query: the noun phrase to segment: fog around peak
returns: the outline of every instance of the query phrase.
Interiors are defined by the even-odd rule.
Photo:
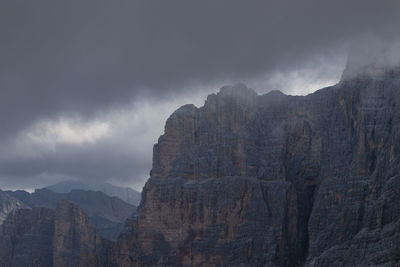
[[[27,1],[3,0],[0,4],[0,108],[0,188],[35,188],[68,179],[78,179],[91,182],[105,181],[132,186],[140,190],[147,178],[151,167],[152,146],[163,131],[164,124],[169,115],[180,106],[189,103],[201,106],[209,93],[214,93],[225,85],[242,82],[260,94],[279,89],[286,94],[303,95],[339,81],[346,63],[348,51],[359,38],[368,34],[396,40],[400,23],[400,2],[396,0],[274,1],[205,0],[201,1],[156,0],[140,1],[72,0],[63,2],[51,0]],[[350,60],[354,66],[364,65],[363,59],[380,63],[381,57],[375,58],[366,52]],[[396,61],[397,45],[385,52],[384,62]]]
[[[391,38],[387,38],[377,35],[369,35],[358,38],[354,41],[349,53],[346,68],[344,72],[343,77],[347,79],[362,74],[366,74],[375,75],[390,69],[400,67],[400,38],[395,38],[394,34]]]

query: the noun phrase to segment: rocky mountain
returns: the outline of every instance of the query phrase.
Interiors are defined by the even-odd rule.
[[[128,219],[124,230],[116,242],[110,243],[99,236],[87,216],[74,204],[64,200],[54,211],[44,208],[12,211],[0,229],[0,263],[6,266],[262,266],[400,266],[400,68],[378,69],[374,68],[373,73],[344,74],[340,83],[306,96],[288,96],[276,90],[261,96],[242,84],[223,87],[219,93],[210,95],[202,108],[186,105],[174,112],[166,122],[165,131],[154,147],[151,176],[143,189],[141,203],[136,214]]]
[[[60,201],[55,210],[44,208],[23,209],[15,210],[8,216],[3,225],[0,226],[0,266],[58,266],[62,267],[67,266],[106,266],[108,251],[111,247],[111,242],[103,239],[98,234],[88,218],[79,207],[66,200]]]
[[[65,199],[79,206],[89,217],[100,234],[104,237],[111,240],[115,240],[123,229],[125,220],[135,214],[136,210],[136,207],[123,201],[116,197],[111,197],[101,192],[77,190],[73,190],[66,194],[59,194],[47,189],[38,189],[31,193],[24,191],[8,191],[7,193],[30,207],[45,207],[51,209],[55,209],[60,201],[60,200]]]
[[[260,96],[242,84],[222,88],[220,92],[209,96],[203,107],[186,105],[174,112],[165,124],[165,132],[154,147],[151,177],[144,188],[137,218],[117,242],[113,257],[119,266],[367,266],[400,266],[400,68],[380,69],[373,75],[345,75],[340,83],[306,96],[288,96],[276,91]]]
[[[1,190],[0,191],[0,226],[6,218],[9,213],[14,210],[24,208],[30,208],[17,199],[11,196],[5,192]]]
[[[100,182],[92,183],[87,183],[79,181],[73,180],[66,180],[68,181],[63,181],[45,188],[58,193],[68,193],[74,190],[97,191],[102,192],[109,196],[113,197],[117,197],[130,204],[135,206],[139,205],[141,197],[141,193],[127,187],[121,187],[117,186],[107,183],[98,183]]]

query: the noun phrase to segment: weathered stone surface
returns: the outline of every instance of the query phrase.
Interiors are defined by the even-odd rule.
[[[6,218],[9,213],[10,213],[14,210],[24,208],[30,208],[27,206],[19,200],[11,196],[5,192],[1,190],[0,191],[0,226]]]
[[[117,261],[120,266],[132,264],[157,265],[173,265],[224,264],[233,265],[241,263],[252,265],[263,265],[267,260],[275,262],[275,250],[279,248],[279,243],[282,233],[281,224],[284,218],[284,210],[287,205],[285,200],[288,189],[288,184],[282,181],[261,181],[255,178],[243,177],[226,177],[218,179],[208,179],[201,181],[188,181],[180,178],[168,180],[155,178],[151,179],[146,187],[146,204],[135,222],[135,227],[139,230],[132,229],[131,234],[135,237],[123,235],[119,241],[121,258]],[[133,237],[136,243],[130,243]],[[138,247],[132,252],[132,246]]]
[[[13,266],[17,267],[34,266],[108,266],[108,257],[111,246],[111,242],[103,239],[99,236],[88,218],[79,207],[66,200],[60,202],[55,211],[47,208],[34,208],[31,210],[24,209],[14,210],[7,218],[3,225],[0,226],[0,266]]]
[[[38,266],[48,267],[53,266],[53,255],[52,246],[54,230],[54,212],[48,209],[42,208],[35,208],[31,210],[23,209],[15,210],[11,213],[0,227],[0,266],[9,267]]]
[[[111,197],[101,192],[78,190],[73,190],[70,192],[65,194],[57,193],[47,189],[38,189],[31,193],[24,191],[7,191],[8,194],[18,199],[30,207],[46,207],[54,210],[61,199],[66,199],[79,206],[89,217],[98,231],[100,235],[110,240],[116,240],[123,228],[125,220],[133,215],[136,211],[136,207],[125,202],[116,197]]]
[[[61,201],[58,205],[55,214],[54,229],[53,250],[54,266],[107,266],[107,261],[108,250],[110,243],[100,237],[89,219],[79,207],[68,201]]]
[[[400,266],[400,69],[381,69],[373,75],[365,74],[353,76],[344,75],[344,79],[337,85],[320,90],[307,96],[288,96],[276,91],[260,96],[241,84],[222,88],[220,92],[209,96],[204,106],[199,108],[192,105],[186,105],[174,112],[166,123],[165,132],[154,147],[152,174],[143,191],[143,197],[137,213],[127,220],[125,230],[113,245],[99,238],[86,216],[75,206],[67,202],[46,217],[35,211],[17,211],[8,217],[0,231],[5,240],[18,240],[13,244],[18,254],[0,254],[3,261],[14,260],[19,254],[22,262],[30,264],[35,259],[43,259],[42,253],[51,253],[55,266]],[[37,218],[45,218],[43,224],[53,227],[54,237],[51,252],[27,250],[25,244],[37,244],[41,229]],[[29,223],[26,228],[20,219],[21,215]]]
[[[166,124],[165,132],[154,147],[152,175],[144,189],[142,201],[137,218],[131,222],[131,228],[119,239],[114,256],[121,266],[150,265],[173,265],[196,266],[208,265],[325,266],[399,265],[400,173],[400,73],[394,68],[372,76],[362,75],[345,79],[335,86],[326,88],[304,97],[287,96],[277,91],[261,96],[241,84],[222,88],[218,94],[209,96],[203,107],[197,108],[192,105],[183,106],[171,115]]]

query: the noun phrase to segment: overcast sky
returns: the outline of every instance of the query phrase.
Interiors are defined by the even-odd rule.
[[[247,1],[225,0],[180,1],[170,0],[151,1],[58,0],[1,0],[0,8],[0,189],[29,189],[44,186],[65,179],[81,179],[87,181],[107,181],[140,189],[148,177],[151,167],[152,147],[163,130],[165,120],[179,106],[188,103],[202,105],[208,93],[216,92],[223,85],[243,82],[261,94],[277,88],[288,94],[306,94],[339,81],[349,50],[360,37],[372,35],[392,39],[400,24],[400,1],[353,0]]]

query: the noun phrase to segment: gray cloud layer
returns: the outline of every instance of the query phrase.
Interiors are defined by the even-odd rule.
[[[140,124],[128,127],[130,111],[126,111],[132,102],[169,103],[173,97],[190,95],[202,90],[206,92],[212,86],[222,86],[225,82],[248,81],[267,90],[270,85],[284,90],[288,83],[282,83],[283,77],[295,77],[298,69],[306,69],[310,76],[328,80],[336,76],[349,43],[359,36],[372,33],[391,38],[400,24],[400,1],[352,0],[325,1],[317,0],[291,1],[239,1],[235,0],[209,1],[108,1],[104,0],[90,1],[56,1],[52,0],[30,1],[3,0],[0,4],[0,118],[2,129],[0,133],[0,144],[12,151],[16,152],[15,136],[26,131],[36,123],[45,120],[55,121],[62,116],[90,120],[110,116],[116,110],[125,110],[126,121],[113,131],[113,136],[91,144],[72,145],[68,144],[58,145],[35,156],[0,156],[0,176],[4,186],[19,177],[18,183],[45,173],[97,179],[113,179],[122,181],[131,178],[143,180],[150,167],[148,154],[142,161],[140,154],[142,147],[131,147],[129,151],[123,148],[131,132],[133,140],[138,128],[142,131],[152,131],[151,143],[162,126]],[[148,111],[153,113],[171,111],[178,102],[173,102],[167,108]],[[25,146],[38,146],[28,142]]]

